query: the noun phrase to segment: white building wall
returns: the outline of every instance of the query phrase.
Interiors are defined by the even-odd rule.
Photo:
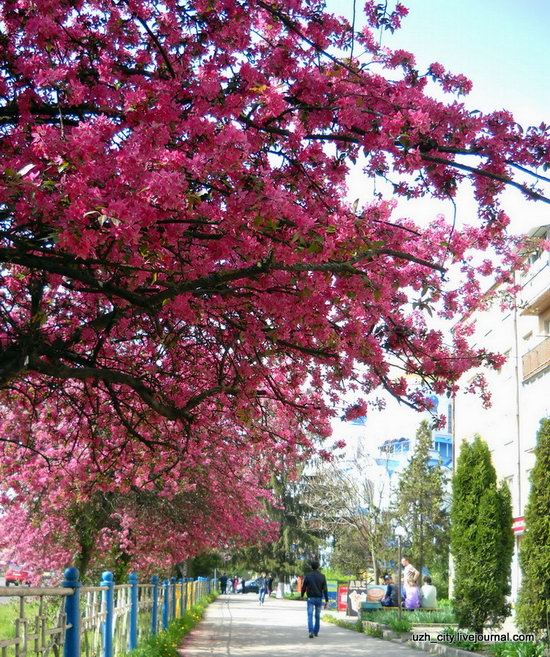
[[[511,489],[514,519],[523,517],[529,491],[529,475],[534,463],[534,449],[540,420],[550,415],[550,359],[543,354],[550,353],[550,307],[550,253],[544,252],[532,265],[527,275],[520,277],[521,291],[517,298],[517,310],[502,311],[498,299],[488,309],[473,316],[476,321],[475,344],[490,351],[504,353],[508,359],[500,372],[484,370],[492,397],[492,406],[485,410],[479,397],[461,392],[455,398],[455,442],[457,455],[463,440],[471,441],[477,432],[487,442],[499,480],[505,479]],[[516,546],[512,568],[512,602],[516,599],[521,577],[517,555],[521,534],[516,534]],[[523,357],[538,348],[538,371],[531,375]],[[471,372],[460,384],[463,391],[475,373]]]

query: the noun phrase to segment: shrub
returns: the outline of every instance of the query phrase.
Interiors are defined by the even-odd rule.
[[[494,657],[543,657],[544,653],[544,644],[531,642],[502,642],[490,646],[489,649]]]
[[[451,608],[447,607],[438,610],[430,611],[419,609],[419,610],[403,612],[406,618],[410,620],[413,624],[451,624],[456,622],[455,616]],[[392,621],[398,617],[398,609],[388,609],[377,611],[362,611],[362,620],[375,622],[390,625]]]
[[[445,627],[442,633],[450,637],[441,643],[446,643],[451,644],[453,648],[457,648],[473,652],[477,652],[481,651],[485,647],[482,643],[474,641],[463,640],[463,639],[458,640],[456,637],[457,633],[457,629],[452,627]],[[451,636],[453,637],[451,640]]]
[[[416,610],[408,613],[407,616],[412,622],[414,624],[452,624],[456,622],[456,619],[453,610],[449,608],[431,611]]]
[[[403,616],[400,620],[399,617],[393,618],[389,621],[389,625],[394,632],[403,633],[410,632],[412,628],[413,624],[411,619],[407,616]]]
[[[531,474],[531,487],[527,506],[525,512],[526,532],[521,543],[520,554],[520,562],[523,573],[522,585],[517,604],[517,623],[522,632],[541,635],[547,626],[547,618],[550,595],[550,523],[547,510],[550,509],[550,417],[541,421],[535,452],[536,462]]]
[[[505,598],[510,592],[510,573],[513,548],[512,517],[510,493],[506,485],[497,488],[495,471],[487,444],[478,435],[472,444],[463,443],[461,449],[453,482],[453,495],[451,515],[451,551],[454,557],[455,571],[454,610],[460,627],[473,629],[475,633],[481,633],[486,621],[498,626],[508,616],[510,608]]]
[[[375,625],[370,625],[368,624],[364,626],[364,631],[368,636],[376,638],[382,638],[383,636],[383,629]]]
[[[217,597],[217,593],[212,593],[201,602],[193,606],[190,610],[186,611],[182,617],[171,622],[166,630],[151,636],[140,646],[136,649],[128,653],[126,657],[179,657],[178,649],[184,636],[190,632],[200,621],[204,614],[206,607]]]

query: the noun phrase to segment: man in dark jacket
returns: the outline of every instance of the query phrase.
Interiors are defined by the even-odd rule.
[[[313,560],[311,563],[312,572],[308,573],[304,578],[301,591],[301,599],[307,592],[307,611],[309,638],[313,638],[314,636],[318,636],[320,627],[320,615],[324,597],[325,609],[328,604],[328,590],[325,575],[319,572],[319,563]]]
[[[385,595],[380,601],[382,606],[389,607],[398,607],[398,600],[397,602],[398,593],[397,588],[394,584],[391,575],[387,574],[384,577],[384,583],[386,586]]]

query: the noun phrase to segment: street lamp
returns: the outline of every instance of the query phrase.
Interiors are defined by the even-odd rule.
[[[401,562],[402,558],[402,539],[406,536],[407,532],[402,526],[398,525],[395,529],[395,535],[397,539],[398,545],[398,619],[401,620],[402,608],[402,566]]]

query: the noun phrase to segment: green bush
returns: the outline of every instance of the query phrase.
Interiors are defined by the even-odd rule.
[[[389,625],[393,631],[400,633],[410,632],[412,628],[413,624],[411,620],[408,616],[403,616],[400,620],[397,616],[389,621]]]
[[[407,616],[413,624],[451,624],[456,623],[456,619],[453,610],[448,608],[446,609],[442,609],[431,611],[416,610],[408,613]]]
[[[451,600],[447,598],[439,598],[438,601],[438,605],[439,609],[451,609],[451,611],[453,607],[452,600]]]
[[[520,550],[520,562],[523,573],[522,585],[518,599],[516,621],[522,632],[542,635],[547,627],[550,595],[550,523],[548,511],[550,507],[550,417],[541,421],[535,452],[536,461],[531,474],[531,487],[527,506],[525,512],[526,532],[522,540]]]
[[[489,649],[494,657],[543,657],[544,653],[544,643],[524,642],[502,642],[490,646]]]
[[[481,633],[487,621],[498,627],[508,615],[510,610],[506,597],[510,592],[510,573],[513,550],[512,515],[510,493],[506,485],[497,487],[496,474],[487,444],[477,435],[473,443],[463,443],[461,449],[453,482],[453,494],[451,516],[451,549],[455,565],[454,610],[460,627],[473,629],[475,633]]]
[[[136,649],[128,653],[126,657],[179,657],[178,649],[184,636],[190,632],[200,621],[203,617],[207,606],[217,597],[217,593],[212,593],[203,601],[195,605],[180,618],[172,621],[167,629],[155,635],[150,636],[143,644]]]
[[[450,644],[453,648],[457,648],[473,652],[479,652],[484,648],[484,644],[479,642],[464,640],[457,640],[456,637],[458,630],[452,627],[445,627],[442,633],[448,636],[452,635],[453,639],[449,638],[448,640],[441,642]]]
[[[371,637],[378,638],[382,638],[383,636],[383,632],[382,628],[375,626],[370,625],[366,625],[365,627],[364,625],[364,633]]]
[[[451,624],[456,622],[455,615],[449,607],[432,611],[421,610],[409,611],[403,611],[402,616],[406,617],[413,624]],[[362,620],[371,621],[389,625],[391,624],[392,620],[398,617],[398,609],[386,609],[377,611],[362,611]]]

